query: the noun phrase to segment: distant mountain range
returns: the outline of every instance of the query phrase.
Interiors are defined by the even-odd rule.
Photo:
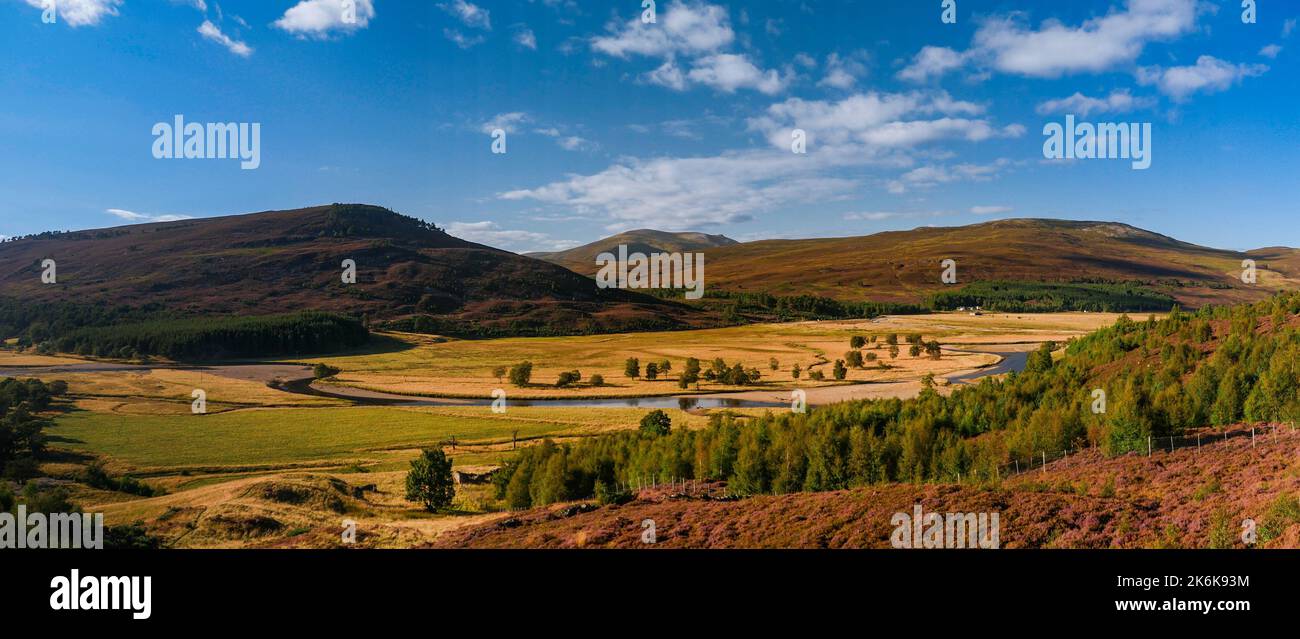
[[[958,285],[979,281],[1075,282],[1080,281],[1145,282],[1187,306],[1256,300],[1280,289],[1300,287],[1300,250],[1278,247],[1242,252],[1202,247],[1121,223],[1028,219],[1011,219],[958,227],[927,227],[855,237],[759,241],[743,243],[718,242],[711,246],[684,241],[701,235],[688,233],[679,245],[666,241],[682,234],[634,231],[641,247],[689,247],[674,249],[704,252],[707,289],[716,291],[761,292],[782,295],[816,295],[851,301],[923,302],[928,294],[951,288],[940,281],[943,260],[955,260]],[[623,242],[626,234],[560,253],[545,254],[540,257],[589,276],[596,272],[595,254]],[[1242,261],[1256,260],[1258,285],[1242,283]]]
[[[723,324],[718,304],[699,306],[630,291],[598,289],[592,280],[598,254],[626,244],[631,252],[704,252],[706,291],[828,297],[844,301],[923,302],[934,292],[954,289],[940,282],[943,260],[955,260],[958,285],[979,281],[1058,282],[1141,282],[1187,306],[1259,299],[1278,289],[1300,287],[1300,250],[1279,247],[1240,252],[1202,247],[1120,223],[1021,219],[947,228],[928,227],[859,237],[738,242],[724,236],[637,230],[565,251],[523,256],[455,238],[434,225],[372,205],[338,205],[40,235],[0,243],[0,297],[25,304],[150,305],[178,315],[265,315],[307,310],[342,311],[400,328],[465,335],[540,335],[714,326]],[[1241,282],[1242,260],[1257,261],[1258,285]],[[42,260],[56,260],[57,284],[41,283]],[[344,259],[357,263],[357,284],[344,284],[340,278]]]

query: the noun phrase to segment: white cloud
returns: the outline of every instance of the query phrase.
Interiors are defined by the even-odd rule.
[[[526,27],[521,27],[516,33],[514,37],[515,43],[522,47],[533,50],[537,50],[537,42],[535,33],[530,29]]]
[[[770,106],[765,115],[748,120],[751,130],[761,131],[774,147],[788,150],[794,128],[802,129],[807,133],[810,146],[821,147],[854,146],[865,152],[907,148],[943,139],[985,140],[994,137],[1014,137],[1023,133],[1023,127],[996,128],[987,119],[971,117],[983,114],[983,107],[973,103],[955,100],[945,92],[871,93],[851,95],[839,101],[810,101],[794,98]]]
[[[678,91],[684,91],[687,87],[687,81],[686,76],[677,65],[675,61],[670,59],[664,62],[661,66],[650,72],[645,77],[646,81]]]
[[[898,78],[909,82],[923,82],[935,77],[940,77],[950,71],[960,67],[965,63],[966,55],[945,47],[925,46],[917,53],[912,62],[898,73]]]
[[[175,221],[191,219],[191,216],[183,215],[153,215],[143,214],[127,210],[114,208],[108,208],[105,212],[127,221],[139,223],[150,223]]]
[[[744,55],[728,54],[717,54],[702,58],[696,61],[686,78],[695,83],[702,84],[727,93],[731,93],[743,88],[756,90],[767,95],[773,95],[784,90],[790,80],[774,70],[761,70]]]
[[[490,120],[482,124],[480,128],[481,131],[490,135],[493,131],[499,129],[504,131],[509,134],[514,134],[519,130],[519,126],[530,121],[531,117],[527,114],[522,112],[510,112],[497,115]]]
[[[971,213],[977,215],[997,215],[1011,213],[1014,209],[1008,206],[1002,206],[995,205],[991,206],[973,206],[970,210]]]
[[[56,7],[59,18],[71,27],[92,26],[98,25],[105,17],[119,15],[117,8],[123,4],[122,0],[58,0]],[[44,10],[47,4],[46,0],[26,0],[27,5]]]
[[[951,167],[938,165],[921,166],[905,173],[897,179],[890,182],[887,187],[890,193],[898,195],[915,188],[930,188],[939,185],[962,181],[986,181],[992,179],[1003,169],[1012,164],[1008,159],[999,159],[989,164],[973,164],[969,163],[959,164]]]
[[[945,47],[925,46],[897,76],[904,81],[921,82],[943,75],[968,63],[1009,74],[1052,79],[1066,74],[1106,72],[1120,66],[1134,63],[1149,42],[1175,39],[1195,30],[1198,13],[1212,9],[1196,0],[1126,0],[1122,8],[1114,7],[1104,15],[1086,20],[1077,26],[1067,25],[1056,19],[1045,20],[1035,28],[1027,24],[1022,13],[991,17],[981,23],[967,52],[959,52]]]
[[[447,230],[450,235],[473,242],[520,252],[543,251],[557,251],[579,246],[579,242],[553,239],[547,234],[521,230],[510,230],[501,228],[495,221],[481,221],[479,222],[453,222],[449,224]]]
[[[444,28],[443,33],[446,38],[457,45],[460,49],[468,49],[484,42],[485,38],[481,35],[467,36],[458,30],[449,28]]]
[[[355,0],[353,7],[355,14],[355,20],[345,21],[345,8],[343,0],[302,0],[286,11],[273,25],[278,28],[301,37],[326,38],[336,33],[348,33],[365,28],[376,15],[372,0]]]
[[[1259,55],[1273,59],[1275,59],[1282,50],[1282,46],[1275,44],[1270,44],[1265,46],[1259,51]]]
[[[554,138],[558,146],[569,151],[577,151],[590,150],[597,147],[596,143],[579,136],[563,134],[558,128],[554,127],[536,129],[534,132],[548,137]]]
[[[197,30],[204,38],[220,44],[225,47],[233,54],[243,57],[249,57],[253,53],[253,49],[243,42],[232,39],[221,31],[218,27],[208,20],[204,20]]]
[[[439,3],[437,6],[444,11],[458,18],[468,27],[486,30],[491,30],[490,11],[465,0],[455,0],[450,3]]]
[[[868,94],[853,95],[838,101],[810,101],[794,98],[770,106],[761,116],[748,120],[748,129],[765,137],[772,147],[695,157],[623,158],[599,173],[569,176],[551,183],[499,193],[497,197],[509,201],[531,200],[575,216],[607,220],[606,229],[614,231],[649,225],[671,231],[748,221],[761,213],[853,198],[865,184],[897,185],[898,191],[956,181],[989,179],[1010,162],[1000,160],[988,165],[961,164],[915,171],[917,157],[939,158],[947,155],[914,147],[943,139],[977,142],[991,138],[1024,135],[1024,126],[998,127],[983,117],[983,106],[955,99],[942,91]],[[797,126],[809,133],[808,154],[790,153],[791,130]],[[887,183],[889,173],[908,171],[905,175]]]
[[[854,86],[859,78],[865,76],[867,72],[866,66],[855,56],[843,57],[836,53],[832,53],[827,57],[826,68],[826,75],[818,84],[818,86],[827,86],[843,90],[849,90]]]
[[[1093,98],[1078,92],[1065,98],[1048,100],[1038,105],[1037,112],[1042,115],[1053,113],[1070,113],[1080,115],[1085,117],[1094,112],[1127,112],[1139,109],[1150,108],[1155,105],[1155,101],[1149,98],[1134,98],[1128,90],[1114,90],[1110,95],[1103,98]]]
[[[1297,18],[1291,18],[1284,21],[1282,33],[1282,38],[1287,38],[1291,35],[1295,28],[1297,24]]]
[[[606,230],[621,230],[648,225],[667,230],[685,230],[713,224],[745,222],[753,218],[754,214],[792,204],[805,204],[810,201],[828,201],[843,197],[857,187],[857,181],[830,177],[822,174],[828,163],[790,154],[763,150],[696,158],[627,159],[593,175],[575,176],[536,188],[501,193],[499,197],[509,201],[532,200],[556,206],[577,214],[607,221]]]
[[[1195,65],[1165,68],[1155,67],[1146,67],[1138,70],[1138,80],[1140,84],[1157,86],[1161,92],[1169,96],[1176,101],[1181,101],[1195,93],[1211,93],[1224,91],[1245,78],[1259,76],[1268,70],[1267,66],[1259,64],[1234,64],[1206,55],[1201,55]]]
[[[946,211],[899,212],[891,211],[876,211],[874,212],[855,212],[844,214],[843,219],[850,221],[882,221],[888,219],[938,217],[952,214]]]
[[[857,220],[874,221],[878,221],[905,216],[903,213],[895,212],[855,212],[853,213],[846,213],[843,217],[844,220],[851,221]]]
[[[975,50],[996,69],[1005,73],[1037,77],[1053,77],[1073,73],[1096,73],[1134,62],[1150,41],[1171,39],[1194,30],[1198,11],[1198,0],[1127,0],[1124,10],[1113,9],[1104,16],[1087,20],[1077,27],[1068,26],[1056,20],[1046,20],[1036,29],[1029,28],[1016,16],[990,19],[979,28],[974,39]]]
[[[656,24],[643,24],[640,15],[621,25],[615,23],[608,25],[609,35],[595,37],[591,41],[592,48],[607,55],[623,58],[633,54],[647,56],[668,56],[674,54],[701,54],[713,52],[731,44],[735,38],[726,9],[720,6],[694,2],[675,2],[659,14]]]

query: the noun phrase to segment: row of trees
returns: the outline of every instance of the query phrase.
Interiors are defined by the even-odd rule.
[[[713,416],[707,429],[652,435],[644,432],[608,434],[573,445],[546,444],[529,449],[500,473],[501,495],[514,507],[593,496],[599,486],[609,487],[648,476],[727,480],[732,490],[741,494],[828,490],[892,481],[952,480],[956,476],[995,477],[1010,459],[1025,459],[1039,453],[1096,445],[1112,455],[1145,450],[1148,437],[1179,436],[1192,427],[1300,419],[1300,330],[1294,318],[1300,311],[1300,294],[1292,292],[1258,304],[1228,308],[1205,308],[1192,315],[1175,309],[1166,320],[1135,322],[1124,316],[1115,325],[1071,342],[1060,359],[1052,357],[1057,345],[1047,343],[1029,357],[1025,371],[959,388],[946,397],[937,392],[928,378],[918,398],[856,401],[823,406],[806,414],[778,413],[743,422],[728,415]],[[1095,411],[1094,389],[1106,391],[1106,410]]]
[[[499,381],[507,376],[512,384],[519,387],[525,387],[531,384],[533,365],[532,361],[524,361],[510,367],[498,366],[493,371],[493,376],[497,377]],[[568,388],[578,385],[583,379],[582,373],[578,370],[560,372],[554,387],[561,388]],[[598,387],[606,384],[603,376],[599,374],[592,374],[588,381],[589,385]]]

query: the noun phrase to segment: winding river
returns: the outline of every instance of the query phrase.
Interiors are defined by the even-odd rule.
[[[236,379],[265,383],[285,392],[346,400],[358,404],[414,407],[491,406],[493,399],[426,398],[379,392],[326,384],[315,381],[310,367],[292,364],[237,364],[202,366],[158,366],[95,362],[83,362],[65,365],[0,367],[0,378],[11,376],[50,377],[68,373],[116,372],[144,372],[156,369],[164,369],[203,373]],[[684,410],[722,408],[781,408],[790,406],[790,391],[752,390],[746,391],[697,395],[570,399],[510,399],[510,406],[527,407],[638,408],[676,408]],[[808,389],[808,403],[813,405],[869,397],[915,394],[915,383],[900,382],[845,385]],[[969,384],[984,377],[1024,370],[1029,353],[1022,351],[981,351],[1001,357],[997,364],[947,377],[952,384]]]

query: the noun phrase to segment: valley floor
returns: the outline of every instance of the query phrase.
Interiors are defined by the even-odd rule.
[[[387,347],[361,353],[250,365],[180,366],[107,363],[0,350],[0,375],[66,380],[69,399],[46,432],[55,455],[41,469],[88,511],[105,513],[109,524],[141,523],[172,545],[188,547],[337,546],[345,519],[356,523],[363,546],[403,547],[439,543],[450,530],[469,529],[451,545],[580,545],[574,535],[589,528],[597,545],[619,545],[619,527],[595,523],[576,529],[523,526],[514,537],[493,532],[492,524],[551,515],[501,513],[484,484],[460,486],[453,514],[429,515],[404,500],[404,471],[421,448],[443,447],[458,470],[481,471],[498,466],[517,449],[546,439],[565,440],[638,426],[644,407],[512,406],[499,415],[486,406],[358,405],[349,401],[283,390],[291,381],[311,379],[311,366],[322,362],[343,370],[321,388],[372,388],[385,393],[487,397],[500,386],[514,399],[681,395],[675,382],[624,379],[623,360],[635,356],[644,364],[667,358],[679,372],[688,356],[706,363],[717,357],[763,371],[761,384],[746,388],[701,383],[698,393],[788,406],[791,388],[805,388],[811,405],[861,398],[914,396],[925,374],[952,379],[998,371],[999,352],[1027,351],[1044,341],[1064,341],[1115,321],[1116,315],[1079,313],[1034,315],[945,313],[854,322],[807,322],[661,334],[649,333],[562,338],[451,340],[403,334],[388,335]],[[894,508],[913,497],[984,495],[970,504],[1016,504],[1028,477],[998,488],[890,486],[843,493],[756,498],[727,503],[645,498],[623,508],[623,513],[655,512],[667,522],[717,518],[708,528],[667,524],[667,545],[814,545],[823,537],[777,517],[782,534],[765,542],[745,532],[746,510],[829,508],[835,503],[861,502],[856,519]],[[946,345],[940,360],[909,356],[904,342],[897,359],[867,344],[889,367],[852,369],[846,382],[794,380],[790,367],[825,371],[848,350],[850,336],[916,332]],[[148,498],[91,488],[78,480],[90,462],[101,462],[112,476],[134,476],[166,494]],[[493,367],[533,360],[534,384],[518,390],[495,379]],[[561,370],[603,374],[610,386],[555,389],[550,379]],[[674,428],[702,428],[716,408],[668,408]],[[831,545],[866,545],[875,533],[843,531],[824,538]],[[804,515],[849,526],[853,520],[816,509]],[[192,414],[195,389],[204,390],[207,414]],[[780,407],[725,408],[738,415],[757,415]],[[616,509],[608,509],[573,520],[598,522]],[[1023,539],[1009,527],[1009,545]],[[1025,544],[1044,544],[1042,537],[1025,537]],[[1138,483],[1120,493],[1138,495]],[[1103,499],[1079,493],[1077,499]]]

